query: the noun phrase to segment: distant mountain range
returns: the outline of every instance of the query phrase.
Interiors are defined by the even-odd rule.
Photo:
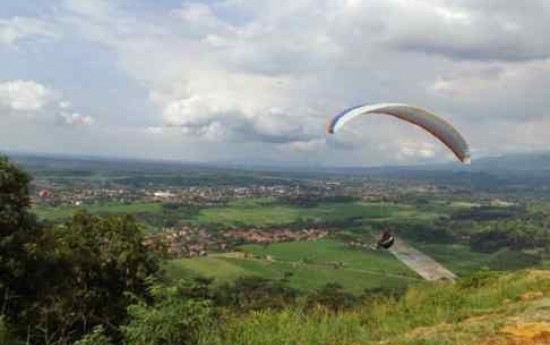
[[[372,173],[376,174],[405,172],[418,172],[422,171],[426,172],[435,171],[458,172],[464,172],[477,173],[482,172],[500,175],[519,174],[525,174],[525,173],[538,175],[550,173],[550,152],[543,153],[521,154],[494,156],[492,157],[484,157],[474,160],[471,165],[466,165],[458,163],[453,163],[402,166],[359,167],[326,168],[330,171],[344,173]]]
[[[369,175],[390,175],[401,176],[410,175],[415,176],[424,174],[429,175],[449,174],[458,175],[468,174],[480,175],[488,174],[498,176],[522,176],[547,177],[550,181],[550,152],[506,155],[474,159],[471,165],[464,165],[457,163],[434,164],[430,165],[365,167],[340,167],[300,166],[295,164],[290,166],[268,162],[256,163],[227,162],[199,163],[179,161],[150,160],[125,158],[110,158],[104,157],[15,153],[9,153],[11,158],[27,166],[43,166],[54,167],[58,169],[69,168],[85,165],[89,168],[95,166],[100,167],[108,163],[127,168],[153,170],[157,167],[188,168],[207,168],[252,170],[301,172],[310,172],[334,174]]]

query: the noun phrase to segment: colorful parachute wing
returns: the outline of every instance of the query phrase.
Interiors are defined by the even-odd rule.
[[[390,103],[382,103],[384,104],[361,105],[347,109],[337,115],[328,123],[327,128],[328,133],[334,134],[348,122],[361,115],[374,114],[385,114],[393,116],[405,121],[409,122],[422,128],[437,138],[451,150],[459,160],[466,164],[470,164],[470,155],[468,145],[466,141],[460,133],[450,124],[441,118],[421,108],[404,104]]]

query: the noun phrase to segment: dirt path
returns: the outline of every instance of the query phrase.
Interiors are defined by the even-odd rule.
[[[414,248],[401,239],[397,238],[394,244],[390,249],[390,252],[398,259],[426,280],[433,281],[441,280],[442,279],[454,281],[456,279],[456,275],[430,257]]]

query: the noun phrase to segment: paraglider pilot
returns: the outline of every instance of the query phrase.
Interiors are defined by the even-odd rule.
[[[389,231],[384,231],[381,236],[377,243],[377,247],[381,247],[387,249],[388,249],[394,244],[395,240],[395,239],[391,232]]]

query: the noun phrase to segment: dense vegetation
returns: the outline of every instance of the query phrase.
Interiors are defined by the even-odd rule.
[[[59,225],[49,226],[40,224],[29,211],[28,185],[30,177],[15,167],[6,158],[0,158],[0,227],[1,231],[0,250],[0,301],[3,327],[9,322],[11,333],[33,344],[68,344],[98,325],[103,325],[107,333],[116,339],[120,337],[119,327],[127,318],[127,306],[149,298],[148,282],[158,271],[158,259],[142,245],[142,234],[136,222],[129,216],[96,217],[85,213],[77,213],[69,220]]]

